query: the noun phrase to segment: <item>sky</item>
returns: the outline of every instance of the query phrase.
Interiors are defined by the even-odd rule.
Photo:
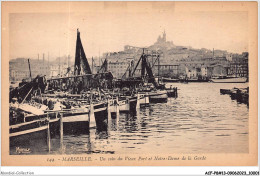
[[[220,49],[235,53],[241,53],[248,50],[248,13],[245,11],[177,11],[174,6],[161,6],[147,10],[131,11],[131,8],[121,8],[121,10],[112,10],[108,7],[95,10],[78,11],[73,11],[61,13],[11,13],[9,17],[9,47],[10,59],[14,59],[19,57],[32,58],[37,58],[39,52],[41,58],[43,53],[49,54],[51,60],[59,56],[68,55],[74,56],[75,54],[77,27],[81,33],[81,39],[87,57],[98,56],[105,52],[122,51],[125,45],[144,47],[152,45],[163,32],[165,30],[167,37],[167,41],[173,41],[174,45],[190,46],[194,48]]]

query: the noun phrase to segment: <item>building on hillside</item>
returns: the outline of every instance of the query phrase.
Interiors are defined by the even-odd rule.
[[[227,54],[226,57],[227,61],[232,62],[232,54]]]
[[[171,64],[165,65],[167,64],[163,65],[161,63],[161,66],[160,64],[158,68],[158,64],[156,65],[154,65],[152,69],[154,76],[156,75],[157,77],[159,71],[159,76],[169,77],[174,78],[178,78],[179,76],[179,65],[169,65]]]
[[[186,66],[185,69],[186,73],[186,77],[189,79],[196,78],[198,78],[198,73],[196,67]]]
[[[127,45],[125,45],[124,48],[124,52],[126,52],[128,54],[133,54],[138,52],[138,51],[142,48],[133,46]]]
[[[228,70],[229,66],[222,65],[220,64],[215,64],[217,65],[212,65],[213,69],[212,76],[227,76],[228,74]]]
[[[228,71],[228,75],[243,77],[248,77],[248,52],[243,52],[242,55],[240,55],[236,54],[232,56],[232,62],[230,62],[230,67]]]
[[[68,71],[68,67],[67,63],[63,63],[59,64],[54,64],[50,65],[50,77],[64,76],[68,73],[69,69]]]
[[[28,59],[22,58],[16,58],[18,59],[11,60],[9,63],[9,80],[12,81],[21,81],[24,79],[30,80],[30,75]],[[49,75],[50,71],[49,62],[45,62],[43,58],[43,60],[32,59],[29,59],[30,63],[31,75],[32,78],[34,78],[38,75],[45,75],[47,78]]]
[[[214,67],[210,66],[203,65],[201,68],[201,77],[204,79],[211,78],[213,73],[213,68]]]
[[[126,71],[130,63],[130,61],[125,59],[123,60],[118,60],[120,59],[116,60],[112,61],[113,60],[108,61],[108,72],[109,70],[112,74],[114,78],[121,79],[124,74]]]

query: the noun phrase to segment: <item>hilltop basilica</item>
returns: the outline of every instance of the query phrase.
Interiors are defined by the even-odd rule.
[[[165,43],[166,41],[166,34],[164,29],[163,36],[161,38],[161,35],[158,36],[157,43]]]
[[[153,48],[156,49],[167,49],[174,48],[175,46],[172,41],[166,41],[166,34],[165,29],[163,33],[164,34],[158,36],[157,41],[154,43]]]

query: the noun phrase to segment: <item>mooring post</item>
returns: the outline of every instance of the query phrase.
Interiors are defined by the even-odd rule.
[[[90,106],[86,107],[88,108],[88,129],[90,129]]]
[[[138,92],[137,94],[137,98],[136,109],[139,109],[140,107],[140,96]]]
[[[50,127],[49,123],[50,123],[49,119],[49,115],[47,111],[47,139],[48,151],[50,154],[51,148],[51,142],[50,131]]]
[[[94,111],[94,106],[92,100],[92,93],[91,95],[90,104],[89,119],[90,119],[89,124],[89,128],[92,128],[96,126],[95,118]]]
[[[115,104],[116,108],[116,118],[119,118],[119,100],[117,95],[116,100],[116,106]]]
[[[111,112],[110,105],[110,101],[107,97],[107,114],[108,112],[107,121],[107,128],[110,132],[111,125],[112,126],[111,122],[112,122]]]
[[[62,153],[63,151],[63,113],[61,110],[60,115],[60,146]]]
[[[111,119],[111,112],[110,105],[110,101],[107,97],[107,110],[108,116],[108,120]]]
[[[149,95],[147,91],[145,94],[145,105],[146,107],[148,103],[149,105]]]

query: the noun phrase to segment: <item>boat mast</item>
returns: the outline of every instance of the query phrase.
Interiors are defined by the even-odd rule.
[[[101,68],[101,64],[100,59],[101,61],[100,56],[100,48],[99,50],[99,65]]]
[[[89,64],[84,51],[80,37],[80,33],[78,29],[77,30],[77,35],[76,46],[75,61],[74,68],[75,66],[74,75],[90,74],[92,73],[91,70],[90,64]]]
[[[32,81],[31,71],[30,64],[30,60],[28,59],[29,72],[31,80]]]
[[[237,77],[237,58],[235,61],[235,77]]]
[[[94,73],[93,67],[94,65],[93,64],[94,60],[93,62],[93,55],[92,58],[92,73]]]
[[[152,65],[154,63],[153,54],[153,50],[152,53]],[[152,66],[153,68],[153,65]]]
[[[160,64],[160,60],[158,56],[158,85],[159,83],[159,74],[160,70],[159,66]]]
[[[60,53],[59,56],[59,76],[61,76],[60,73],[61,75],[60,66]]]

